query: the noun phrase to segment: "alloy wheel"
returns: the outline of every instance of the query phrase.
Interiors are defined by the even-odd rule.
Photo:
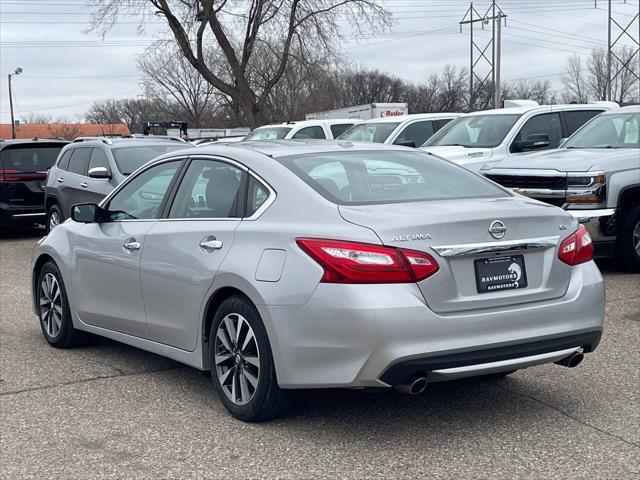
[[[52,210],[49,216],[49,231],[53,230],[54,228],[60,224],[60,217],[57,211],[56,210]]]
[[[244,405],[250,402],[254,396],[258,386],[260,370],[260,358],[258,346],[253,329],[242,315],[232,313],[225,316],[220,323],[217,330],[214,346],[214,358],[216,375],[224,393],[232,402],[238,405]]]
[[[640,220],[638,223],[637,222],[633,231],[633,246],[637,255],[640,256]]]
[[[41,282],[39,299],[40,317],[46,332],[49,337],[54,338],[58,335],[62,325],[62,300],[60,286],[55,276],[51,273],[46,273],[43,277]]]

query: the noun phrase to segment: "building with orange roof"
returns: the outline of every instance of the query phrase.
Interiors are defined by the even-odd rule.
[[[59,137],[69,140],[82,136],[102,136],[106,135],[115,136],[130,136],[131,133],[125,124],[26,124],[20,123],[15,130],[17,139],[30,139],[36,137],[40,138]],[[0,124],[0,139],[12,139],[12,134],[11,124]]]

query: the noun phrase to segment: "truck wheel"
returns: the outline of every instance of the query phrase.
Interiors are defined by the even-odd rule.
[[[621,220],[618,234],[616,257],[618,263],[623,269],[635,272],[640,272],[640,203],[632,206],[624,211],[624,216]]]

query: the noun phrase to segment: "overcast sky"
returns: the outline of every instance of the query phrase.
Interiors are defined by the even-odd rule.
[[[0,122],[9,123],[7,75],[19,66],[23,68],[23,74],[13,79],[14,105],[17,120],[33,112],[78,119],[95,100],[136,96],[141,94],[135,60],[153,40],[161,38],[164,24],[159,20],[147,25],[143,34],[137,32],[138,18],[123,18],[103,39],[94,32],[87,32],[91,16],[83,0],[0,0]],[[509,80],[522,77],[549,79],[557,88],[568,56],[574,53],[587,56],[593,47],[607,47],[607,0],[504,0],[498,3],[508,17],[503,32],[502,79]],[[385,4],[395,19],[391,32],[373,37],[355,38],[348,24],[344,24],[346,57],[359,66],[382,70],[414,82],[421,82],[432,73],[439,73],[446,64],[467,67],[469,62],[469,28],[459,33],[459,22],[469,5],[467,0],[386,0]],[[613,0],[616,19],[627,24],[638,11],[638,0]],[[483,32],[477,26],[475,32],[479,41],[491,37],[490,27]],[[485,11],[491,2],[476,0],[474,5],[478,11]]]

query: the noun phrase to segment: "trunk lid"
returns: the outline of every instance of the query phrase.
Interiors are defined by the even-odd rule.
[[[446,313],[498,307],[561,297],[567,292],[572,269],[557,259],[557,246],[562,239],[577,229],[577,221],[560,209],[523,197],[468,199],[362,206],[340,206],[339,211],[346,221],[372,229],[385,245],[426,252],[433,256],[441,268],[435,275],[417,284],[430,308],[437,313]],[[499,264],[506,261],[503,270],[514,267],[519,278],[511,278],[508,289],[479,293],[475,270],[480,267],[480,275],[489,280],[487,266],[476,267],[476,260]],[[506,230],[502,238],[495,239],[488,230],[495,220],[504,223]],[[509,259],[519,255],[524,263],[524,272]],[[527,287],[510,289],[514,280]],[[499,237],[500,231],[493,231]]]

